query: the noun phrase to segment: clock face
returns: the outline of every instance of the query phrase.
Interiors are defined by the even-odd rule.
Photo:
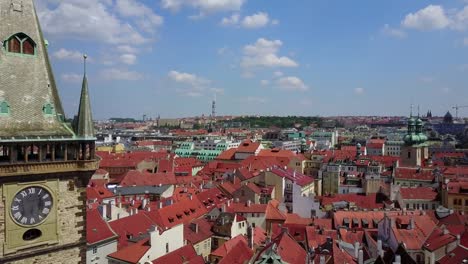
[[[32,186],[27,188],[23,189],[16,194],[11,204],[11,213],[12,217],[16,223],[23,225],[30,226],[36,225],[40,223],[47,217],[50,212],[52,208],[52,203],[53,203],[51,194],[44,188],[37,186]]]

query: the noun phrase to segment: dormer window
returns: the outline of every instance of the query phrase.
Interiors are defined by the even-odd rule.
[[[53,115],[54,113],[54,106],[53,108],[52,104],[48,103],[44,105],[43,108],[43,113],[46,115]]]
[[[35,43],[30,37],[23,33],[17,33],[9,38],[9,39],[5,41],[4,45],[7,52],[20,54],[31,55],[35,55],[36,44]]]
[[[9,104],[5,101],[0,101],[0,115],[9,115],[10,113],[10,108]]]

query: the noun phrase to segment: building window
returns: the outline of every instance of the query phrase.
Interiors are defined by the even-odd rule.
[[[97,248],[95,245],[92,250],[93,254],[97,254]]]
[[[54,113],[54,106],[53,108],[52,104],[48,103],[44,105],[43,108],[43,113],[46,115],[53,115]]]
[[[7,52],[14,53],[30,55],[35,55],[35,49],[36,45],[32,39],[25,34],[23,33],[17,33],[9,38],[5,43],[4,45]]]
[[[166,253],[169,253],[169,243],[166,243]]]
[[[10,108],[9,104],[5,101],[1,101],[0,104],[0,115],[8,115],[10,112]]]

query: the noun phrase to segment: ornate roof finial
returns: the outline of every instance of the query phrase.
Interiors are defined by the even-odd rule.
[[[418,113],[418,119],[420,116],[420,106],[418,103],[418,109],[417,107]]]
[[[413,104],[411,104],[410,107],[410,117],[413,117]]]
[[[84,61],[84,75],[86,75],[86,68],[87,70],[86,65],[86,61],[88,57],[87,54],[85,54],[83,55]]]

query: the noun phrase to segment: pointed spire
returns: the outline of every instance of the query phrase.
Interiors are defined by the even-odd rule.
[[[413,117],[413,104],[411,104],[410,107],[410,117]]]
[[[84,73],[81,93],[79,109],[77,118],[76,133],[77,137],[81,139],[94,139],[95,135],[94,134],[94,126],[92,117],[91,106],[89,97],[88,86],[88,82],[86,74],[86,65],[87,55],[84,55]]]

